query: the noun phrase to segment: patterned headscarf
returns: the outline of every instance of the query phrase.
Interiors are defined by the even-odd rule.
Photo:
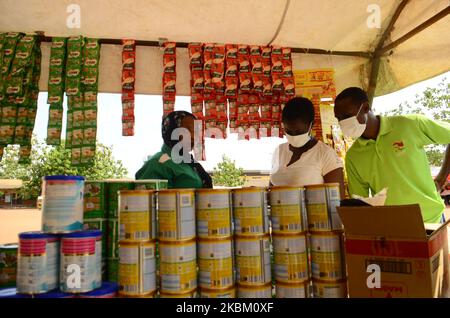
[[[176,140],[171,140],[172,132],[176,129],[182,127],[182,122],[184,118],[189,117],[196,119],[194,115],[186,111],[174,111],[165,116],[162,121],[162,137],[165,144],[171,148],[179,142]]]
[[[187,117],[192,117],[195,121],[196,117],[192,114],[185,111],[175,111],[170,113],[163,118],[162,125],[162,137],[165,144],[171,148],[180,141],[175,140],[171,140],[171,136],[173,131],[177,128],[182,127],[182,120]],[[192,168],[200,177],[202,181],[203,188],[212,188],[213,186],[212,179],[208,173],[204,169],[191,155],[191,161],[189,164]]]

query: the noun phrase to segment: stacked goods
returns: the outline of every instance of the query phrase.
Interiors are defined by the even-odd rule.
[[[134,136],[134,126],[135,122],[134,111],[134,107],[135,97],[134,97],[136,73],[135,69],[136,61],[136,49],[135,40],[126,40],[122,40],[122,136]]]
[[[18,249],[18,245],[15,243],[6,244],[0,245],[0,289],[10,287],[16,286],[17,259]]]
[[[200,295],[203,298],[235,298],[234,273],[233,268],[234,264],[232,226],[231,195],[231,191],[224,189],[200,189],[196,191],[196,206],[197,240]]]
[[[66,148],[72,149],[72,165],[87,165],[93,161],[95,154],[95,149],[97,125],[97,101],[100,47],[98,40],[78,36],[67,39],[67,54],[66,67],[65,90],[68,97],[67,129],[66,138]]]
[[[132,297],[148,297],[156,293],[156,193],[151,190],[123,190],[119,192],[119,259],[119,294],[123,296]]]
[[[161,298],[169,295],[182,295],[191,294],[195,292],[197,288],[197,263],[195,216],[195,194],[194,190],[188,189],[182,189],[178,190],[163,190],[158,193],[158,226],[161,287],[160,285]]]
[[[28,163],[31,150],[31,137],[35,120],[37,108],[37,100],[39,91],[38,82],[39,84],[41,58],[40,41],[36,35],[25,35],[21,33],[10,32],[5,34],[0,34],[0,105],[1,109],[0,132],[0,155],[3,155],[3,149],[9,144],[17,144],[21,146],[19,154],[20,156],[19,163]]]
[[[305,201],[303,188],[285,187],[272,187],[270,193],[271,216],[272,226],[272,235],[274,254],[274,261],[277,298],[304,298],[309,297],[308,290],[310,279],[308,264],[307,242],[306,229],[307,231]]]
[[[269,222],[267,200],[267,193],[265,188],[243,188],[233,190],[233,203],[235,243],[236,271],[236,277],[238,284],[238,297],[271,297],[272,286],[271,282],[270,249]]]
[[[335,208],[340,204],[340,197],[339,184],[323,184],[325,185],[309,186],[306,187],[306,202],[310,234],[311,256],[311,267],[313,282],[313,291],[314,297],[327,297],[340,298],[347,297],[345,256],[344,251],[342,224]]]
[[[59,145],[61,141],[61,137],[63,113],[63,102],[65,87],[63,78],[65,74],[66,58],[66,49],[67,39],[65,38],[54,37],[52,40],[51,52],[50,53],[48,88],[48,97],[47,102],[50,106],[49,109],[49,116],[46,142],[50,145]]]
[[[86,230],[101,230],[103,234],[102,239],[102,272],[104,279],[107,279],[107,256],[108,250],[107,246],[108,236],[108,223],[106,207],[105,182],[99,181],[86,181],[84,188],[84,224],[83,228]]]
[[[150,179],[148,180],[140,180],[136,181],[130,180],[112,180],[86,181],[85,185],[84,206],[84,225],[86,229],[96,229],[101,228],[106,230],[103,240],[103,262],[106,266],[106,277],[108,281],[118,282],[119,252],[119,231],[118,208],[118,191],[123,190],[155,190],[166,189],[168,184],[167,180]]]
[[[26,232],[19,234],[19,248],[17,266],[17,292],[23,294],[39,294],[46,293],[57,288],[59,283],[59,238],[55,235],[47,234],[40,232]]]
[[[84,203],[83,199],[84,191],[84,177],[76,176],[45,176],[43,180],[42,192],[43,196],[42,215],[42,227],[44,232],[56,234],[61,233],[66,233],[83,230],[83,209]]]
[[[175,100],[176,92],[176,43],[172,42],[165,42],[163,46],[164,46],[163,62],[163,83],[162,87],[163,95],[163,114],[164,116],[174,111]]]
[[[309,231],[313,232],[334,231],[342,231],[342,224],[336,208],[340,203],[340,195],[339,184],[333,183],[334,184],[329,184],[306,186],[306,201],[308,225]]]
[[[45,232],[28,232],[19,234],[19,246],[17,276],[17,293],[22,294],[46,294],[39,297],[54,298],[68,297],[65,293],[47,293],[59,287],[62,292],[72,294],[80,294],[90,292],[102,286],[102,230],[83,230],[83,211],[85,205],[83,201],[84,186],[84,177],[74,176],[45,176],[43,180],[43,206],[42,227]],[[105,226],[103,222],[97,222],[97,219],[92,219],[86,223],[92,228]]]
[[[107,265],[108,279],[109,281],[118,282],[119,266],[119,221],[118,217],[119,213],[119,205],[118,192],[122,190],[131,190],[135,188],[132,180],[114,180],[106,181],[105,188],[107,207],[106,205],[107,213],[107,258],[108,256]]]
[[[89,230],[87,231],[81,231],[63,235],[61,239],[60,283],[60,290],[67,293],[77,293],[75,294],[90,292],[102,286],[102,231],[98,230]],[[75,279],[72,277],[74,273],[79,273],[80,277]]]

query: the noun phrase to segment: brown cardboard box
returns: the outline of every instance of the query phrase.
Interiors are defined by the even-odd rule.
[[[345,244],[348,278],[349,296],[365,298],[414,297],[426,298],[433,297],[445,297],[448,289],[448,254],[447,223],[438,226],[434,225],[434,229],[426,230],[422,217],[419,205],[408,205],[406,206],[350,207],[338,207],[338,212],[343,222],[346,240]],[[367,280],[374,277],[373,272],[367,272],[367,267],[371,264],[376,264],[380,266],[380,288],[368,287]]]

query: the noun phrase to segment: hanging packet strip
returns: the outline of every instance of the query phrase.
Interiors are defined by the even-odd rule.
[[[135,90],[136,66],[136,47],[135,40],[129,39],[124,39],[122,42],[122,136],[134,136],[134,119],[135,97],[134,98]]]
[[[15,54],[17,47],[24,36],[25,35],[21,33],[10,32],[5,35],[3,49],[3,62],[1,76],[1,82],[0,86],[2,90],[0,100],[1,106],[0,141],[0,146],[5,147],[9,144],[13,144],[17,126],[18,104],[16,104],[16,100],[21,106],[25,107],[26,97],[18,93],[26,91],[31,80],[32,70],[31,62],[27,69],[25,76],[13,76],[11,72],[13,64],[18,65]],[[21,127],[23,137],[25,134],[25,123]],[[26,81],[24,88],[24,81]],[[21,59],[19,56],[17,59]]]
[[[163,99],[163,116],[164,116],[174,111],[175,106],[176,86],[176,42],[165,42],[163,45],[164,52],[163,55],[163,79],[162,83]]]
[[[96,148],[97,124],[97,112],[98,106],[97,102],[100,52],[100,46],[98,39],[86,38],[83,50],[83,70],[82,74],[83,84],[83,103],[82,116],[83,124],[83,140],[81,146],[81,157],[80,164],[86,166],[94,161]]]
[[[27,109],[27,113],[24,127],[24,130],[19,130],[16,126],[15,139],[15,143],[21,145],[19,152],[19,163],[30,163],[32,133],[34,128],[36,116],[39,90],[39,82],[41,70],[41,61],[42,57],[39,38],[33,35],[35,41],[32,50],[29,68],[32,70],[27,73],[31,76],[23,82],[27,86],[25,89],[26,96],[22,98],[16,98],[16,103],[24,102],[17,108],[23,110]],[[21,133],[24,134],[22,139]],[[29,78],[30,82],[26,82]]]
[[[63,110],[63,100],[65,88],[64,86],[65,82],[64,79],[66,60],[66,50],[67,38],[55,37],[52,40],[49,65],[48,96],[47,103],[50,104],[47,132],[47,137],[46,141],[48,145],[60,145],[61,141]]]

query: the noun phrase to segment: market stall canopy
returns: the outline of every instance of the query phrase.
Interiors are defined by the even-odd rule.
[[[67,24],[77,13],[70,0],[1,0],[0,5],[0,32],[13,31],[28,32],[43,31],[46,36],[61,36],[80,35],[105,39],[115,39],[130,38],[143,41],[157,41],[162,38],[177,42],[230,43],[266,45],[272,44],[296,48],[293,60],[295,70],[330,67],[335,69],[335,79],[338,92],[348,86],[360,86],[373,91],[376,96],[386,94],[450,70],[449,0],[395,0],[343,0],[339,1],[321,0],[312,1],[300,0],[232,0],[222,1],[200,0],[136,0],[132,1],[112,0],[77,0],[80,10],[80,28],[69,28]],[[161,94],[162,62],[162,51],[157,47],[141,45],[137,51],[136,93]],[[101,54],[100,77],[100,91],[120,93],[121,89],[121,46],[112,44],[103,44]],[[189,71],[187,50],[182,48],[177,51],[177,95],[189,95]],[[48,75],[49,43],[43,43],[43,70],[40,86],[41,90],[46,90]]]
[[[22,180],[12,179],[0,179],[0,191],[5,190],[11,190],[18,189],[22,188],[23,184]]]

